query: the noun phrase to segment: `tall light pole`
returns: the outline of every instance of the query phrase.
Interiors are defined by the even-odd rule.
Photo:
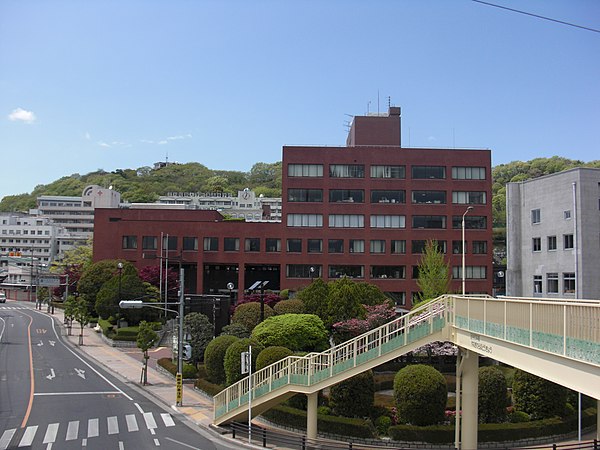
[[[466,251],[465,234],[465,217],[469,211],[473,210],[473,206],[468,206],[466,210],[462,216],[462,269],[461,273],[462,281],[462,294],[464,297],[465,293],[465,255]]]
[[[119,302],[121,301],[121,297],[122,277],[123,262],[118,262],[117,266],[119,273],[118,292],[118,296]],[[121,313],[117,312],[117,329],[121,328],[120,327],[120,314]]]

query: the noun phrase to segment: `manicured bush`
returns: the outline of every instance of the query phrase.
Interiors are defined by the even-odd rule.
[[[511,423],[519,423],[528,422],[531,420],[529,415],[526,413],[522,411],[512,411],[508,416],[508,421]]]
[[[212,383],[204,378],[198,377],[194,384],[195,388],[207,394],[207,395],[214,396],[223,390],[223,386]]]
[[[529,414],[533,420],[564,416],[567,394],[567,389],[554,383],[521,370],[517,370],[514,375],[513,388],[514,403],[517,410],[523,411]]]
[[[247,338],[248,339],[240,339],[232,343],[227,349],[225,353],[224,364],[226,383],[228,386],[246,377],[247,374],[241,374],[241,352],[247,352],[250,344],[252,347],[252,359],[251,363],[253,372],[255,371],[257,355],[265,348],[257,342]]]
[[[374,383],[373,372],[369,370],[354,376],[335,385],[331,386],[329,399],[331,408],[334,414],[349,417],[369,417],[374,403]]]
[[[159,365],[169,372],[174,376],[176,375],[177,371],[177,364],[173,362],[170,358],[161,358],[157,361],[158,365]],[[192,379],[197,377],[197,369],[192,365],[185,363],[183,365],[183,370],[182,375],[184,379]]]
[[[260,303],[252,302],[239,305],[236,308],[232,318],[232,323],[238,323],[244,326],[250,333],[260,322]],[[264,318],[266,319],[275,315],[274,310],[265,303],[264,306]]]
[[[385,416],[379,416],[375,421],[375,426],[379,435],[382,436],[386,436],[390,427],[392,423],[391,417],[383,415]]]
[[[413,365],[406,367],[398,372],[394,380],[394,395],[399,417],[402,422],[420,426],[427,425],[432,425],[445,421],[445,408],[447,400],[447,389],[445,377],[438,371],[430,366],[422,365]]]
[[[293,355],[292,351],[285,347],[277,346],[272,346],[266,348],[259,353],[257,357],[256,364],[256,369],[257,371],[289,356]]]
[[[478,408],[478,417],[480,423],[498,423],[504,421],[506,414],[506,403],[507,389],[506,380],[502,371],[495,366],[488,366],[479,368]]]
[[[220,335],[229,335],[237,337],[241,339],[250,337],[250,333],[245,326],[239,323],[233,323],[223,327]]]
[[[294,351],[300,350],[309,351],[324,351],[328,346],[328,334],[322,321],[318,316],[310,314],[286,314],[278,316],[274,316],[267,319],[262,323],[256,326],[252,332],[252,338],[259,342],[265,347],[272,346],[282,346]]]
[[[224,360],[227,349],[230,345],[239,340],[237,337],[228,335],[221,335],[212,340],[206,347],[204,357],[204,364],[206,371],[208,380],[216,384],[224,384],[226,380],[224,365]]]
[[[304,314],[305,310],[304,303],[299,299],[292,299],[290,300],[285,300],[281,301],[274,306],[274,310],[278,315],[289,314]]]

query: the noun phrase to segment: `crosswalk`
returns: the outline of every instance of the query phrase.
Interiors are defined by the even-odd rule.
[[[0,308],[0,310],[21,310],[32,309],[27,307],[21,306],[7,306],[1,305]]]
[[[91,418],[86,421],[73,420],[66,423],[51,423],[44,426],[36,425],[27,426],[21,434],[17,428],[5,430],[0,437],[0,450],[5,450],[9,448],[15,448],[32,447],[36,439],[45,445],[78,440],[85,441],[107,435],[115,435],[121,433],[128,433],[137,432],[141,429],[148,429],[153,435],[156,428],[176,426],[173,417],[168,413],[160,413],[158,421],[153,412],[145,412],[140,415],[136,414],[128,414],[123,417],[111,416],[104,418]]]

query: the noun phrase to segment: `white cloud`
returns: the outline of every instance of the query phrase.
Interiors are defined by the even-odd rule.
[[[99,141],[98,144],[100,146],[106,148],[112,148],[110,147],[112,146],[107,143],[103,141]]]
[[[168,141],[166,140],[162,140],[158,142],[158,145],[164,145],[168,143]]]
[[[21,108],[17,108],[11,112],[8,116],[9,120],[14,121],[22,121],[29,124],[33,123],[36,119],[35,115],[32,111],[28,111]]]
[[[179,140],[188,139],[192,137],[192,135],[191,134],[187,134],[185,135],[179,135],[167,137],[166,140],[171,141],[175,140]]]

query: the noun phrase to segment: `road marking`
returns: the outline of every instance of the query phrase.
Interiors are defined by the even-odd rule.
[[[60,392],[38,393],[33,394],[36,396],[59,396],[66,395],[64,396],[83,395],[117,395],[124,394],[120,391],[90,391],[86,392]]]
[[[53,423],[48,425],[43,441],[43,444],[53,443],[55,442],[59,427],[59,423]]]
[[[66,436],[65,440],[68,441],[77,439],[78,434],[79,422],[80,421],[70,421],[68,424]]]
[[[38,342],[37,346],[43,346],[43,341],[39,341],[41,342]]]
[[[170,427],[175,426],[174,420],[173,420],[172,416],[168,413],[161,413],[161,417],[165,425],[165,426]]]
[[[82,440],[82,447],[87,447],[87,439],[85,438],[83,439]]]
[[[55,373],[53,368],[50,369],[51,373],[51,374],[46,376],[47,379],[50,380],[51,380],[56,377]]]
[[[95,437],[99,436],[99,420],[100,419],[97,418],[93,419],[89,419],[88,422],[88,431],[87,436],[88,438]]]
[[[186,447],[193,450],[202,450],[202,449],[195,447],[192,446],[183,442],[178,441],[169,437],[164,438],[169,441],[173,442],[180,445],[181,446]]]
[[[49,341],[49,342],[51,346],[55,346],[55,341]]]
[[[138,410],[141,414],[144,414],[144,412],[140,405],[138,403],[134,403],[134,404]]]
[[[47,331],[47,329],[38,329],[40,328],[36,329],[36,333],[39,334],[45,334]]]
[[[21,428],[24,428],[28,420],[29,416],[31,412],[33,402],[35,389],[35,380],[33,368],[33,361],[31,335],[31,326],[33,321],[33,317],[28,315],[24,313],[25,317],[29,317],[30,321],[27,327],[27,333],[29,353],[29,363],[30,385],[30,396],[27,409],[24,416],[21,424]]]
[[[37,424],[36,426],[31,426],[27,427],[18,446],[19,447],[31,446],[36,433],[38,428]]]
[[[136,418],[134,414],[129,414],[127,415],[126,416],[126,420],[129,433],[130,432],[134,432],[139,430]]]
[[[153,415],[152,412],[146,412],[148,413],[143,413],[143,415],[146,425],[146,427],[150,430],[157,428],[157,425]]]
[[[116,416],[109,416],[111,417],[107,417],[107,421],[108,433],[110,435],[119,433],[119,428],[117,418]]]
[[[85,370],[81,369],[75,368],[75,372],[77,372],[77,375],[84,379],[86,378],[85,375]]]
[[[119,441],[119,450],[124,450],[124,443],[121,441]]]
[[[160,443],[158,439],[154,439],[154,442],[155,446],[158,446],[156,447],[160,446]]]
[[[5,431],[2,435],[0,439],[0,450],[6,450],[16,431],[16,429],[10,429]]]

